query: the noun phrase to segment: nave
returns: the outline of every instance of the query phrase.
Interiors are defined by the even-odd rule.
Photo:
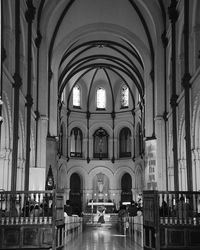
[[[68,242],[65,247],[64,250],[72,250],[70,249],[77,250],[142,250],[142,248],[134,243],[133,239],[132,239],[127,235],[123,235],[118,232],[115,228],[109,228],[105,226],[101,225],[102,226],[92,227],[86,227],[82,234],[78,235],[78,237]]]

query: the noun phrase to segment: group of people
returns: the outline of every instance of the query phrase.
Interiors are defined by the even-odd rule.
[[[126,217],[128,216],[133,217],[138,215],[142,213],[142,206],[140,205],[141,204],[134,201],[130,201],[132,202],[128,205],[125,205],[121,204],[120,207],[118,214],[119,217]]]
[[[66,200],[66,204],[64,206],[64,215],[65,217],[75,215],[80,216],[78,217],[82,216],[82,212],[81,207],[77,204],[72,203],[70,200]]]
[[[52,216],[53,211],[52,206],[52,200],[44,201],[41,203],[34,201],[30,200],[26,200],[25,202],[24,200],[24,205],[21,207],[19,204],[17,207],[15,202],[12,203],[11,201],[9,209],[1,210],[0,212],[0,216],[3,217],[9,217],[7,216],[14,217],[41,217],[45,216],[49,217]]]
[[[180,196],[180,197],[176,202],[176,204],[170,206],[163,198],[162,203],[162,204],[160,208],[160,216],[164,217],[168,216],[175,216],[180,218],[184,218],[188,217],[192,215],[192,208],[189,202],[184,196]]]

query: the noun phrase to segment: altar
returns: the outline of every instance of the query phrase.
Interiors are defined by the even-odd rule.
[[[113,213],[115,210],[115,204],[112,202],[95,202],[91,201],[93,202],[88,202],[87,207],[87,212],[94,213],[98,213],[96,212],[102,210],[102,207],[106,208],[105,209],[105,213]]]

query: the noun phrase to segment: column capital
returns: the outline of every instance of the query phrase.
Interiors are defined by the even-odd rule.
[[[168,8],[168,12],[169,18],[171,21],[171,23],[175,23],[177,21],[179,13],[178,12],[176,8],[177,5],[177,1],[175,0],[171,0],[171,3],[169,7]]]
[[[32,0],[28,0],[26,1],[28,9],[27,10],[25,13],[25,17],[27,22],[30,23],[32,23],[33,19],[34,20],[36,9],[33,5]]]

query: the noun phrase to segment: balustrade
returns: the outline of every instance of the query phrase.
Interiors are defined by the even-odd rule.
[[[0,225],[19,224],[35,224],[52,223],[53,201],[53,191],[18,191],[14,192],[8,191],[2,191],[0,194]]]

